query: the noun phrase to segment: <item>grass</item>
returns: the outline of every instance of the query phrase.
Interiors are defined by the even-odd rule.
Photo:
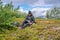
[[[16,26],[16,30],[12,30],[10,31],[5,29],[1,29],[4,30],[5,32],[6,33],[1,33],[0,36],[0,40],[60,40],[60,20],[53,20],[47,19],[49,20],[44,20],[36,19],[36,21],[37,23],[30,26],[31,27],[27,27],[24,29],[18,29]],[[16,21],[17,21],[21,24],[22,23],[24,19],[22,18],[17,18]]]

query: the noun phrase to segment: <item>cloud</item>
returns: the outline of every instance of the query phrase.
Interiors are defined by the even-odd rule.
[[[60,3],[60,0],[45,0],[45,3],[48,4],[55,4]]]
[[[32,4],[30,5],[33,6],[38,6],[47,5],[51,5],[55,6],[60,4],[60,0],[38,0]]]
[[[32,12],[35,17],[44,16],[46,16],[47,9],[48,10],[51,8],[40,8],[39,7],[31,9]]]
[[[50,8],[46,8],[34,7],[36,8],[32,8],[31,11],[35,18],[36,17],[43,17],[44,16],[45,18],[47,10],[51,9]],[[28,10],[24,10],[22,7],[17,11],[26,12],[28,15]]]
[[[0,0],[7,3],[8,3],[12,1],[14,4],[21,4],[25,3],[32,4],[40,5],[45,4],[53,4],[60,3],[60,0]]]
[[[19,3],[19,5],[27,3],[26,4],[32,5],[36,5],[36,6],[40,5],[51,4],[55,4],[60,3],[60,0],[0,0],[6,3],[8,3],[12,1],[14,5],[18,5]]]
[[[7,3],[3,3],[3,8],[6,4]]]
[[[33,6],[38,6],[45,5],[45,1],[43,0],[38,0],[32,4],[30,5]]]
[[[17,11],[28,13],[28,10],[24,10],[21,6],[20,9]]]
[[[38,0],[1,0],[3,2],[10,3],[12,1],[14,5],[15,4],[26,4],[24,3],[28,4],[32,4]]]

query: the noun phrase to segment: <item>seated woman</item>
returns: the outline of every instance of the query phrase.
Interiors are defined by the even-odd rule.
[[[27,16],[25,20],[23,22],[20,27],[23,28],[24,28],[33,24],[34,23],[36,23],[35,20],[34,16],[32,15],[31,11],[29,11]]]

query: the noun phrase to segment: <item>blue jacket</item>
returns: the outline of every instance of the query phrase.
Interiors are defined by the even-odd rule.
[[[35,19],[34,16],[27,16],[25,20],[29,20],[34,23],[35,23]]]

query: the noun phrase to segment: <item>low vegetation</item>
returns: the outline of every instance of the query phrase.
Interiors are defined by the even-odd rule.
[[[36,19],[36,21],[37,23],[23,29],[18,29],[20,28],[16,27],[17,28],[12,30],[2,29],[2,32],[0,34],[0,40],[60,40],[60,20],[44,20]],[[19,18],[16,19],[19,21],[20,24],[22,21],[22,17],[21,19]]]

